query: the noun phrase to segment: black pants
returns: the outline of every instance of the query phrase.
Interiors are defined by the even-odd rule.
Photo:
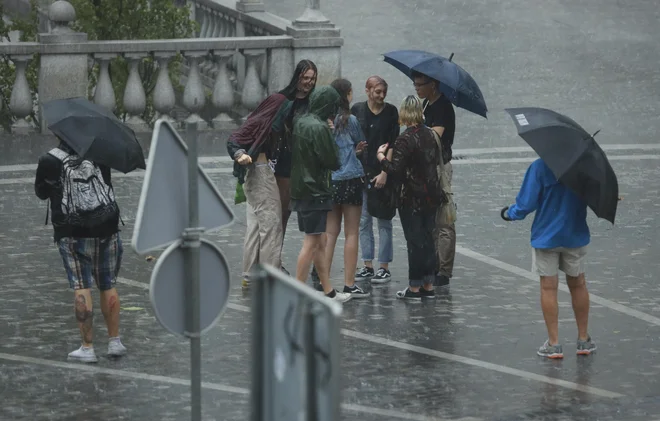
[[[409,279],[409,285],[412,287],[419,287],[424,284],[433,283],[435,279],[437,266],[437,256],[433,234],[435,227],[435,221],[436,211],[432,209],[412,210],[413,209],[399,208],[399,215],[407,244]]]

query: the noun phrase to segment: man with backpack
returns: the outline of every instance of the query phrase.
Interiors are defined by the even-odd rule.
[[[92,363],[98,361],[93,346],[93,317],[91,289],[93,282],[100,291],[101,310],[109,333],[108,356],[120,357],[127,352],[119,337],[119,323],[120,301],[115,285],[122,259],[123,249],[119,233],[119,212],[111,182],[110,168],[80,158],[67,144],[60,140],[60,145],[39,158],[35,182],[35,194],[42,200],[50,200],[51,221],[54,229],[54,240],[60,252],[70,287],[74,292],[74,308],[82,339],[82,346],[68,355],[69,360]]]

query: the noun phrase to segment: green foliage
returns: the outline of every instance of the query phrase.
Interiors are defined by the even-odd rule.
[[[179,39],[192,37],[198,29],[197,23],[190,19],[190,10],[186,7],[177,7],[172,0],[69,0],[76,10],[77,20],[71,25],[74,30],[87,33],[89,40]],[[111,60],[109,70],[115,93],[118,115],[124,115],[123,98],[129,71],[128,62],[122,56]],[[158,68],[154,57],[148,56],[140,63],[139,72],[148,99],[147,106],[142,118],[149,122],[153,120],[154,112],[151,95],[156,83]],[[20,41],[32,41],[36,39],[38,23],[36,0],[31,0],[33,12],[28,20],[15,19],[11,25],[0,25],[0,35],[5,35],[16,29],[24,31]],[[0,64],[0,85],[5,103],[2,114],[4,126],[6,117],[11,119],[7,109],[14,78],[13,67],[5,56]],[[179,82],[180,76],[179,71],[182,57],[178,54],[169,62],[169,73],[175,89],[180,92],[183,88]],[[30,63],[28,78],[32,92],[36,95],[37,87],[36,72],[38,68],[38,57]],[[97,80],[99,68],[97,63],[90,73],[90,97]]]

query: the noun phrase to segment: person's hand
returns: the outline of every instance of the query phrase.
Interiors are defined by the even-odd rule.
[[[235,161],[237,161],[239,165],[244,165],[242,166],[248,165],[252,163],[252,160],[249,154],[245,153],[247,154],[243,154]]]
[[[331,119],[327,119],[328,127],[332,130],[336,129],[335,128],[333,121]]]
[[[509,206],[507,206],[502,209],[500,214],[503,220],[508,221],[508,222],[513,220],[509,218],[508,213]]]
[[[389,146],[389,144],[387,143],[385,143],[378,148],[377,153],[377,154],[381,154],[385,155],[387,150],[388,150]]]
[[[384,187],[387,181],[387,173],[383,172],[381,172],[378,176],[374,177],[371,181],[374,185],[375,188],[379,189]]]
[[[360,141],[356,146],[356,153],[359,154],[363,152],[367,145],[367,142],[365,141]]]

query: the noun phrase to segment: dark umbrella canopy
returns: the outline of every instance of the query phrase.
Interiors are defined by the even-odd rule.
[[[398,50],[384,54],[384,61],[392,65],[412,79],[413,72],[419,72],[439,82],[439,89],[454,105],[487,118],[487,107],[479,86],[469,73],[451,60],[453,55],[448,59],[433,53],[419,50]]]
[[[514,120],[518,129],[518,133],[536,152],[552,171],[557,179],[581,197],[594,212],[599,217],[614,223],[618,202],[618,180],[605,154],[595,141],[592,135],[570,118],[551,110],[540,108],[514,108],[506,110]]]
[[[43,105],[43,113],[49,129],[66,143],[81,157],[107,166],[124,173],[130,172],[138,168],[145,169],[145,162],[142,149],[133,131],[109,111],[84,98],[70,98],[50,101]]]

